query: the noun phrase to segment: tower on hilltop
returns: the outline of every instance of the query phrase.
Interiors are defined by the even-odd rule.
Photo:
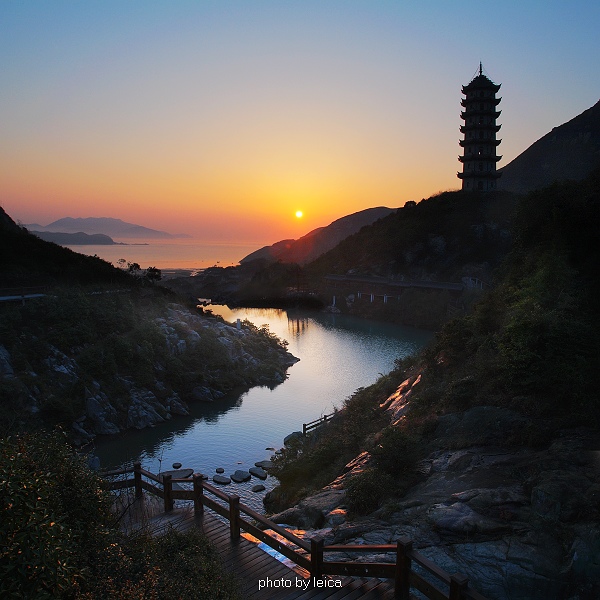
[[[499,116],[501,111],[495,110],[501,99],[495,97],[501,86],[493,83],[482,71],[482,64],[480,63],[478,73],[468,85],[462,87],[462,93],[466,97],[460,101],[464,109],[461,116],[465,123],[459,128],[464,137],[459,143],[464,153],[459,159],[463,166],[463,171],[456,174],[462,181],[462,189],[469,191],[487,191],[496,189],[496,180],[502,175],[496,171],[496,163],[502,158],[496,154],[496,150],[501,141],[496,139],[496,135],[502,125],[496,125],[496,120]]]

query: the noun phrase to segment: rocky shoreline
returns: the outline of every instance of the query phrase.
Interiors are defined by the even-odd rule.
[[[28,412],[35,417],[48,394],[59,394],[63,391],[81,388],[82,402],[79,416],[72,420],[70,433],[73,443],[78,446],[88,443],[98,435],[113,435],[129,429],[142,429],[170,419],[176,416],[189,414],[189,402],[216,402],[228,392],[228,378],[238,387],[251,387],[255,385],[275,386],[285,381],[287,369],[297,361],[274,337],[248,324],[229,324],[220,319],[194,313],[180,304],[170,303],[162,315],[148,320],[151,333],[163,349],[162,354],[153,361],[151,378],[137,376],[134,367],[117,372],[113,377],[93,378],[82,377],[81,351],[68,353],[51,344],[36,373],[32,370],[22,374],[14,365],[12,357],[5,347],[0,346],[0,375],[4,382],[15,386],[29,400]],[[181,365],[178,369],[185,375],[185,364],[202,363],[203,375],[198,382],[179,389],[173,384],[173,369],[169,372],[169,360]],[[138,342],[134,337],[132,344],[138,344],[137,353],[143,341]],[[216,357],[214,366],[209,363],[212,356]],[[200,360],[209,351],[208,359]],[[43,387],[38,383],[43,379]]]
[[[440,418],[427,457],[418,463],[419,478],[401,498],[387,504],[365,517],[352,517],[346,505],[346,487],[349,479],[369,468],[373,458],[365,451],[345,467],[345,472],[329,485],[296,505],[271,517],[275,522],[306,530],[307,538],[317,533],[325,537],[325,544],[389,544],[407,535],[421,553],[449,573],[459,572],[468,575],[473,586],[490,599],[545,600],[556,598],[590,599],[596,597],[600,575],[600,456],[596,431],[580,428],[561,431],[545,449],[507,445],[500,434],[525,418],[511,410],[489,406],[478,406],[460,413],[447,414]],[[409,410],[414,379],[404,382],[388,400],[388,414],[393,422]],[[395,561],[395,556],[339,554],[330,560]],[[486,441],[482,443],[482,431],[490,431]]]

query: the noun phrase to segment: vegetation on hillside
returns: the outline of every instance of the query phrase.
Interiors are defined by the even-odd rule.
[[[31,409],[47,423],[68,425],[84,414],[85,400],[98,390],[107,395],[112,406],[125,415],[132,401],[131,389],[148,390],[158,399],[167,399],[175,394],[179,401],[188,402],[194,399],[194,390],[200,386],[222,394],[239,387],[265,383],[275,377],[283,381],[286,366],[280,359],[281,342],[266,330],[244,323],[245,335],[230,348],[219,337],[220,329],[201,325],[209,322],[217,325],[218,317],[203,319],[170,302],[173,298],[157,290],[140,288],[123,292],[118,289],[106,289],[99,295],[84,287],[54,288],[52,294],[42,300],[0,304],[0,338],[11,359],[14,377],[0,379],[1,427],[8,432],[17,423],[31,421]],[[251,356],[254,362],[232,361],[235,351]]]
[[[494,271],[509,251],[511,242],[510,221],[518,197],[506,192],[482,193],[457,191],[442,193],[417,203],[410,203],[343,240],[339,245],[307,265],[280,262],[255,266],[252,274],[239,271],[240,283],[234,301],[253,306],[270,304],[280,306],[311,300],[330,304],[332,295],[337,295],[337,309],[365,317],[436,329],[446,322],[452,312],[460,314],[466,312],[479,296],[476,290],[467,289],[459,294],[445,290],[409,288],[402,290],[399,298],[389,303],[361,301],[345,302],[344,284],[332,288],[323,279],[328,274],[387,277],[398,280],[460,282],[463,277],[477,278],[487,284],[492,282]],[[310,296],[301,292],[312,291]]]
[[[358,512],[370,512],[386,497],[401,495],[418,474],[416,466],[431,447],[439,416],[481,405],[507,407],[523,415],[519,425],[497,433],[509,445],[546,446],[561,428],[579,426],[600,428],[600,343],[597,333],[600,329],[598,264],[600,260],[600,172],[581,183],[560,183],[522,198],[512,220],[513,247],[497,273],[497,282],[468,316],[450,321],[423,354],[398,364],[396,369],[369,388],[359,390],[347,400],[340,415],[318,433],[283,449],[275,460],[281,485],[272,496],[274,511],[336,478],[348,460],[366,450],[373,454],[374,466],[348,485],[348,505]],[[419,373],[423,377],[411,396],[411,410],[397,427],[391,427],[379,404],[404,380]],[[479,439],[463,440],[466,445],[485,443],[489,432],[482,430]],[[444,442],[436,439],[437,450]]]

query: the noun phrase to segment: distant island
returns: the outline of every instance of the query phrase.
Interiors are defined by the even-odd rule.
[[[44,226],[37,224],[28,224],[24,226],[32,233],[55,233],[101,235],[111,238],[166,239],[189,238],[188,234],[174,234],[149,228],[136,224],[109,217],[96,217],[80,218],[64,217]],[[56,243],[76,244],[77,243],[109,244],[112,242],[58,242],[52,238]]]
[[[74,245],[128,245],[122,242],[116,242],[109,236],[102,234],[89,234],[82,232],[70,233],[43,231],[32,231],[32,233],[43,240],[65,246]]]

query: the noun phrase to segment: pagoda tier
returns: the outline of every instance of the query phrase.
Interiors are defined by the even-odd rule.
[[[465,120],[469,118],[482,117],[491,117],[496,120],[500,115],[502,111],[494,111],[483,109],[472,109],[466,108],[468,109],[461,113],[461,119]]]
[[[496,189],[496,181],[502,174],[497,172],[496,164],[503,158],[496,154],[496,149],[502,140],[496,140],[496,134],[502,127],[495,122],[502,112],[496,109],[501,99],[495,97],[501,86],[496,84],[483,74],[480,62],[479,72],[468,85],[462,87],[462,92],[466,97],[461,100],[461,104],[464,109],[460,115],[464,123],[460,128],[463,138],[458,144],[464,149],[463,155],[458,157],[459,162],[464,166],[462,172],[457,174],[462,181],[462,189],[475,191],[479,190],[486,191]]]
[[[471,160],[480,161],[490,161],[499,162],[503,156],[498,156],[494,154],[473,154],[471,155],[459,156],[458,158],[459,162],[464,163]]]
[[[484,92],[493,92],[493,96],[500,90],[501,84],[496,85],[488,78],[482,74],[482,69],[480,64],[480,73],[466,86],[462,86],[462,93],[469,96],[472,91],[482,95],[477,97],[483,97]]]
[[[461,100],[461,106],[465,107],[470,104],[475,103],[480,103],[482,102],[491,104],[496,107],[500,102],[501,98],[486,97],[482,98],[476,97],[468,98],[470,99],[465,98]]]
[[[462,172],[457,172],[457,177],[463,180],[468,179],[466,180],[483,179],[497,179],[501,177],[502,173],[495,171],[493,172],[486,172],[478,174],[475,173],[471,174]]]
[[[491,145],[496,147],[500,144],[502,140],[492,139],[491,138],[487,139],[483,138],[479,139],[472,138],[474,139],[459,140],[459,145],[462,147],[476,146],[485,145],[489,146]]]
[[[494,123],[474,123],[465,125],[459,127],[460,133],[464,133],[472,131],[493,131],[497,133],[500,129],[502,125],[497,125]]]

